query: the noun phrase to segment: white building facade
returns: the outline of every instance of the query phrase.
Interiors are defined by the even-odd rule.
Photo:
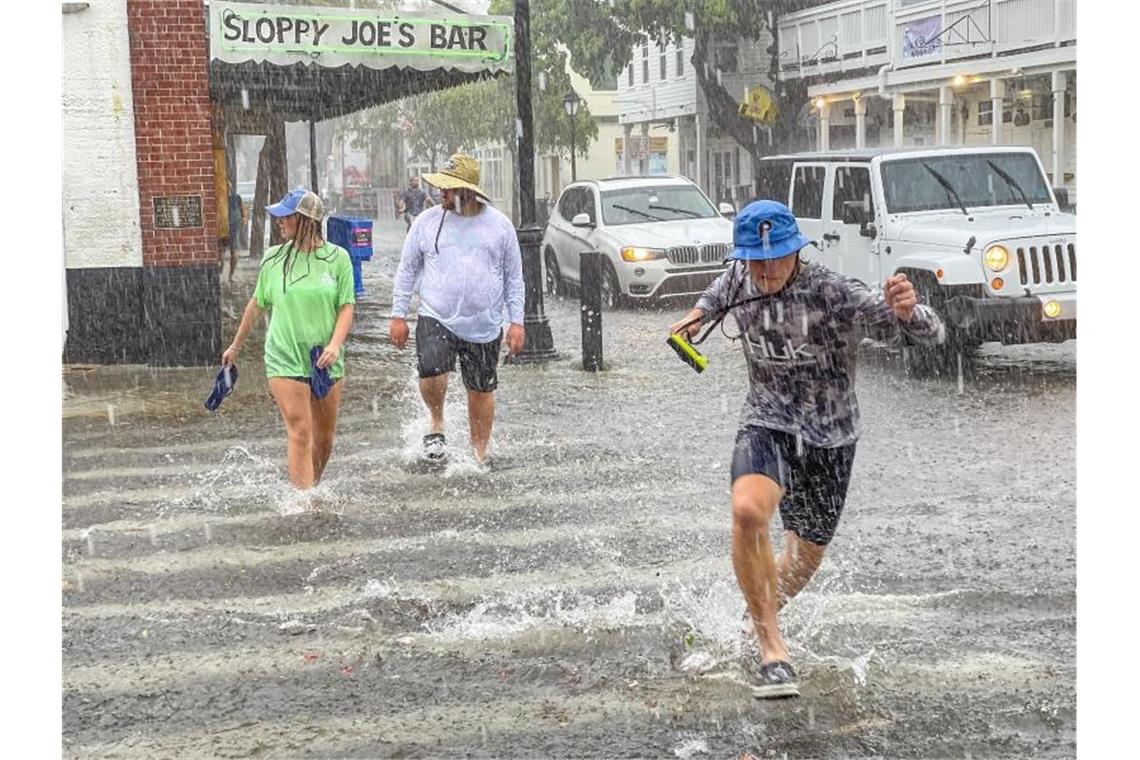
[[[613,149],[620,175],[657,174],[680,174],[696,182],[715,201],[727,200],[738,205],[752,198],[752,166],[748,149],[720,131],[713,122],[691,61],[695,41],[688,38],[660,45],[652,42],[634,48],[631,63],[619,75],[617,85],[618,122],[623,130]],[[748,88],[760,85],[770,87],[768,52],[770,36],[762,33],[760,39],[714,43],[715,60],[710,63],[712,73],[739,103]],[[770,143],[768,131],[759,127],[753,132],[757,142]]]
[[[589,110],[597,129],[597,137],[585,144],[578,137],[574,171],[568,154],[549,152],[539,154],[536,161],[536,193],[540,199],[547,198],[550,206],[557,201],[563,187],[571,182],[573,177],[579,180],[604,178],[620,173],[619,164],[614,154],[613,146],[622,133],[618,123],[616,91],[612,87],[613,82],[601,83],[596,88],[588,79],[567,68],[572,88]]]
[[[869,147],[990,144],[1028,146],[1036,149],[1054,187],[1066,188],[1074,202],[1076,189],[1076,0],[842,0],[784,16],[778,23],[781,80],[806,79],[816,150]]]

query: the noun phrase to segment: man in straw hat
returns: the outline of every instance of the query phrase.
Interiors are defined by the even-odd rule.
[[[389,336],[395,347],[402,349],[406,344],[409,330],[406,320],[418,277],[420,302],[415,333],[420,392],[430,414],[430,430],[424,438],[425,458],[441,461],[446,456],[443,411],[449,375],[458,357],[467,396],[471,440],[476,461],[484,463],[494,418],[494,392],[497,387],[497,363],[503,337],[503,312],[505,307],[509,323],[504,334],[510,355],[518,354],[524,346],[524,286],[520,248],[511,219],[491,206],[488,195],[479,187],[480,170],[476,159],[455,153],[438,172],[423,175],[424,181],[442,190],[442,202],[417,215],[408,232],[395,278]]]
[[[669,331],[691,337],[731,316],[747,360],[750,384],[742,412],[731,464],[732,561],[755,635],[746,651],[746,670],[755,698],[798,697],[798,679],[777,622],[777,612],[808,583],[819,566],[838,525],[846,497],[861,421],[854,387],[858,336],[864,331],[879,339],[898,341],[904,334],[918,342],[942,343],[946,330],[936,313],[917,301],[915,289],[902,272],[890,276],[878,294],[858,280],[841,276],[816,263],[801,260],[799,253],[808,243],[789,208],[777,201],[759,200],[748,204],[735,219],[733,265],[706,289],[692,310]],[[782,555],[775,557],[768,524],[778,510],[785,532]]]

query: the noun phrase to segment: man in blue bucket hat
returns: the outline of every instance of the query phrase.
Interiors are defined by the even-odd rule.
[[[731,465],[732,562],[759,647],[747,646],[745,668],[757,699],[799,695],[798,680],[777,623],[777,612],[807,584],[819,566],[836,529],[845,498],[861,424],[854,390],[856,351],[862,333],[881,340],[899,341],[903,333],[918,342],[940,343],[946,329],[933,311],[918,303],[913,286],[902,273],[888,278],[879,294],[860,281],[834,273],[818,263],[801,260],[799,251],[811,243],[801,234],[790,208],[771,200],[757,200],[745,207],[735,220],[733,263],[699,298],[694,308],[669,331],[689,339],[707,326],[705,337],[730,313],[738,328],[730,339],[739,339],[748,363],[750,385],[741,416]],[[769,525],[778,508],[785,533],[783,550],[777,559],[773,549]]]

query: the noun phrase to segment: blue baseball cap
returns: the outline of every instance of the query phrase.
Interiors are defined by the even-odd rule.
[[[278,202],[266,207],[267,212],[274,217],[284,217],[296,213],[312,218],[320,222],[324,215],[324,206],[319,197],[304,187],[297,187],[290,191]]]
[[[801,234],[794,216],[789,208],[783,204],[773,200],[759,200],[751,202],[736,216],[733,240],[734,244],[733,257],[742,260],[768,260],[781,258],[795,253],[809,244],[809,240]]]

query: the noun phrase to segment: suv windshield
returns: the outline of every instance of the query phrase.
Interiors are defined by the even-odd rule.
[[[601,192],[602,219],[606,225],[615,225],[687,219],[719,217],[719,213],[696,187],[683,185],[651,185]]]
[[[1002,205],[1024,205],[1025,198],[986,162],[992,162],[1014,180],[1032,204],[1052,202],[1049,189],[1034,157],[1024,153],[980,153],[965,155],[932,156],[885,161],[880,165],[888,213],[896,213],[940,209],[958,210],[963,205],[968,208]],[[953,189],[953,194],[936,178],[935,173],[943,177]]]

